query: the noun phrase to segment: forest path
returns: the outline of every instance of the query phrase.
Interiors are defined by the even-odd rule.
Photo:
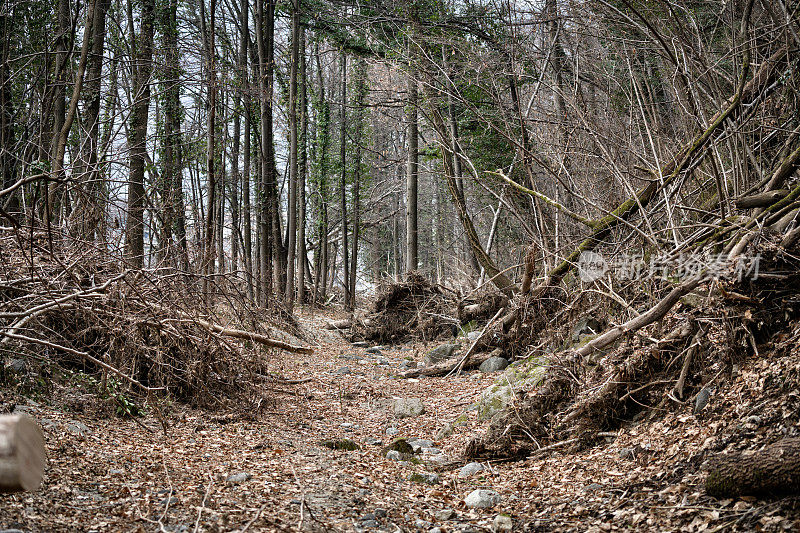
[[[374,440],[388,441],[387,428],[396,428],[398,437],[430,439],[443,425],[461,415],[497,377],[475,371],[447,378],[397,379],[398,365],[408,356],[419,362],[432,344],[415,343],[383,349],[373,355],[323,328],[325,316],[299,311],[299,319],[316,351],[309,355],[273,353],[270,371],[288,380],[310,380],[296,385],[277,381],[265,395],[230,413],[216,413],[174,405],[165,411],[170,428],[165,436],[152,412],[133,421],[108,414],[114,409],[72,385],[54,390],[53,399],[17,406],[43,422],[49,462],[42,488],[32,493],[0,496],[0,527],[30,532],[71,531],[117,532],[268,531],[385,531],[434,532],[489,531],[498,513],[512,515],[514,531],[699,530],[741,523],[744,531],[756,521],[771,520],[765,530],[780,530],[786,522],[776,513],[787,509],[754,500],[715,501],[704,494],[699,466],[705,455],[739,426],[731,407],[697,418],[688,408],[619,430],[617,437],[577,454],[555,450],[520,462],[484,464],[487,469],[469,478],[458,477],[465,443],[481,429],[471,410],[466,423],[435,444],[450,460],[440,466],[388,460]],[[716,399],[717,405],[740,406],[746,397],[756,403],[759,393],[748,376],[760,375],[743,366],[741,382],[728,399]],[[390,408],[393,398],[421,398],[427,410],[421,416],[397,419]],[[495,490],[502,499],[491,509],[468,509],[463,499],[477,488]],[[348,438],[361,447],[354,451],[330,450],[321,441]],[[795,356],[753,363],[781,368],[800,365]],[[438,474],[438,484],[417,483],[408,479],[413,474]],[[776,396],[774,410],[780,412],[783,397]]]

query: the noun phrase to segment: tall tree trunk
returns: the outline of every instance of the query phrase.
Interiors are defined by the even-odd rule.
[[[262,299],[264,304],[273,292],[273,271],[271,263],[280,269],[281,242],[280,227],[274,227],[277,217],[276,176],[273,139],[273,114],[272,105],[273,101],[274,17],[275,4],[273,0],[258,0],[257,41],[258,51],[261,124],[260,147],[260,192],[259,203],[260,225],[258,230],[260,242],[259,248],[260,280]],[[280,285],[277,292],[280,294]]]
[[[361,177],[362,139],[364,127],[364,102],[367,90],[366,81],[366,62],[362,59],[358,59],[356,66],[356,74],[355,87],[356,93],[355,102],[356,108],[355,131],[354,137],[355,145],[353,167],[353,218],[352,223],[353,231],[349,287],[351,297],[350,304],[353,309],[356,303],[356,292],[358,257],[358,251],[360,232],[360,187]]]
[[[317,40],[314,51],[317,67],[318,102],[317,111],[317,151],[318,197],[319,217],[318,234],[320,250],[319,257],[315,258],[318,264],[317,268],[320,273],[321,280],[316,284],[315,293],[324,302],[326,298],[328,279],[329,251],[328,230],[328,189],[327,185],[328,171],[328,152],[330,141],[330,107],[325,95],[325,87],[321,60],[319,50],[319,45]]]
[[[418,269],[418,215],[417,210],[418,188],[418,163],[419,159],[418,144],[418,99],[417,76],[415,69],[411,67],[408,74],[407,113],[407,141],[408,145],[406,179],[406,271],[412,271]]]
[[[287,261],[285,302],[290,311],[293,307],[295,294],[295,286],[297,235],[297,200],[298,178],[298,78],[299,65],[300,21],[299,0],[292,0],[291,31],[291,45],[288,113],[289,117],[290,139],[287,222]]]
[[[71,22],[70,5],[69,0],[57,0],[57,21],[58,31],[54,45],[56,53],[54,69],[53,89],[52,93],[53,103],[52,114],[53,118],[51,144],[49,153],[51,164],[55,163],[58,143],[65,119],[66,105],[67,63],[68,63]],[[44,191],[45,207],[44,215],[48,220],[48,224],[56,208],[53,204],[60,188],[54,182],[51,186],[45,181]],[[52,173],[57,177],[61,179],[61,170]]]
[[[346,113],[347,91],[346,79],[347,57],[342,49],[340,60],[341,64],[340,121],[340,162],[341,166],[340,185],[341,227],[343,276],[342,278],[344,291],[345,309],[351,309],[351,295],[349,289],[349,268],[348,235],[347,206],[346,183],[347,168],[346,161],[346,150],[347,132]]]
[[[298,233],[298,299],[301,304],[306,301],[305,285],[307,254],[306,237],[306,212],[307,208],[306,197],[306,182],[308,166],[308,158],[307,154],[308,144],[308,113],[307,90],[307,70],[305,30],[300,28],[300,66],[300,120],[301,124],[299,156],[299,180],[298,184],[299,192]]]
[[[103,212],[99,194],[101,189],[100,182],[101,177],[98,164],[99,134],[99,121],[101,97],[101,81],[103,63],[106,16],[111,0],[96,0],[96,4],[89,47],[85,85],[82,130],[86,137],[82,139],[78,169],[78,182],[80,186],[71,223],[73,233],[83,240],[94,240]]]
[[[250,164],[251,106],[248,59],[248,48],[250,40],[249,21],[249,0],[241,0],[240,9],[240,27],[241,35],[238,62],[244,112],[244,134],[242,184],[243,245],[242,255],[246,274],[246,284],[249,296],[252,300],[254,296],[253,286],[252,241],[250,183]],[[239,114],[237,113],[235,125],[236,133],[236,146],[238,149],[239,125]]]
[[[146,141],[150,100],[150,80],[152,69],[155,0],[142,0],[141,9],[141,19],[139,37],[135,41],[135,58],[132,66],[133,70],[134,89],[133,94],[134,99],[129,132],[130,170],[128,188],[128,216],[126,238],[126,250],[129,261],[134,268],[142,268],[144,257],[144,181],[146,158]]]
[[[207,207],[205,215],[203,254],[203,293],[206,305],[210,305],[211,301],[210,286],[210,276],[213,272],[215,249],[214,245],[215,229],[215,210],[217,189],[215,160],[216,152],[216,97],[217,93],[216,80],[215,45],[215,22],[216,0],[210,0],[209,17],[208,27],[203,29],[206,57],[207,89],[208,93],[207,102],[207,147],[206,160],[207,182],[206,186],[207,194]],[[205,18],[205,0],[201,1],[201,24],[205,26],[203,22]]]
[[[14,18],[13,11],[6,13],[0,13],[0,190],[11,186],[16,181],[16,159],[13,154],[13,147],[15,139],[13,119],[14,113],[14,103],[12,99],[10,76],[10,36],[13,30]],[[12,213],[16,213],[19,207],[19,193],[12,193],[9,199],[0,199],[0,209]]]

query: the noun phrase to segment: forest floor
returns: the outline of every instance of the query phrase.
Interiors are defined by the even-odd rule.
[[[16,407],[42,421],[50,461],[42,488],[36,492],[0,496],[0,528],[28,531],[416,531],[489,531],[499,513],[512,517],[514,531],[709,530],[800,530],[800,502],[797,498],[716,500],[704,495],[701,462],[733,440],[765,438],[778,421],[799,427],[800,390],[786,390],[786,376],[800,376],[800,355],[796,353],[774,358],[766,357],[744,364],[724,394],[716,395],[706,411],[694,416],[690,406],[624,427],[604,444],[573,455],[555,449],[522,461],[485,464],[486,470],[470,477],[459,477],[464,446],[481,428],[472,410],[468,422],[434,444],[444,453],[437,464],[389,461],[381,450],[394,436],[433,440],[437,430],[463,413],[497,377],[474,371],[448,378],[397,379],[399,363],[410,357],[419,362],[433,342],[382,348],[380,354],[370,353],[321,328],[322,318],[301,310],[299,318],[316,352],[312,355],[274,354],[271,371],[285,378],[310,382],[277,385],[259,404],[260,414],[242,411],[215,413],[172,404],[164,413],[169,426],[166,435],[152,412],[134,419],[115,417],[106,403],[73,387],[57,385],[51,397],[29,400]],[[463,498],[479,487],[499,492],[501,501],[490,509],[468,509]],[[396,419],[391,408],[392,398],[421,398],[426,410],[420,416]],[[320,444],[324,439],[346,439],[361,445],[357,451],[331,450]],[[439,474],[437,484],[409,480],[414,473]],[[776,390],[768,376],[784,376]]]

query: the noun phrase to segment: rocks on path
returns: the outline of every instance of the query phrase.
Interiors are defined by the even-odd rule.
[[[398,398],[393,401],[392,407],[394,415],[398,418],[415,417],[425,413],[425,407],[421,399],[417,398]]]
[[[501,496],[496,491],[488,489],[476,489],[467,496],[464,500],[467,507],[472,508],[491,508],[498,504],[501,500]]]

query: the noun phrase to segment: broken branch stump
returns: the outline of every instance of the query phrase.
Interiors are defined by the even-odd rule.
[[[0,493],[37,490],[40,485],[43,476],[46,459],[42,430],[36,421],[26,415],[5,415],[0,417]]]

